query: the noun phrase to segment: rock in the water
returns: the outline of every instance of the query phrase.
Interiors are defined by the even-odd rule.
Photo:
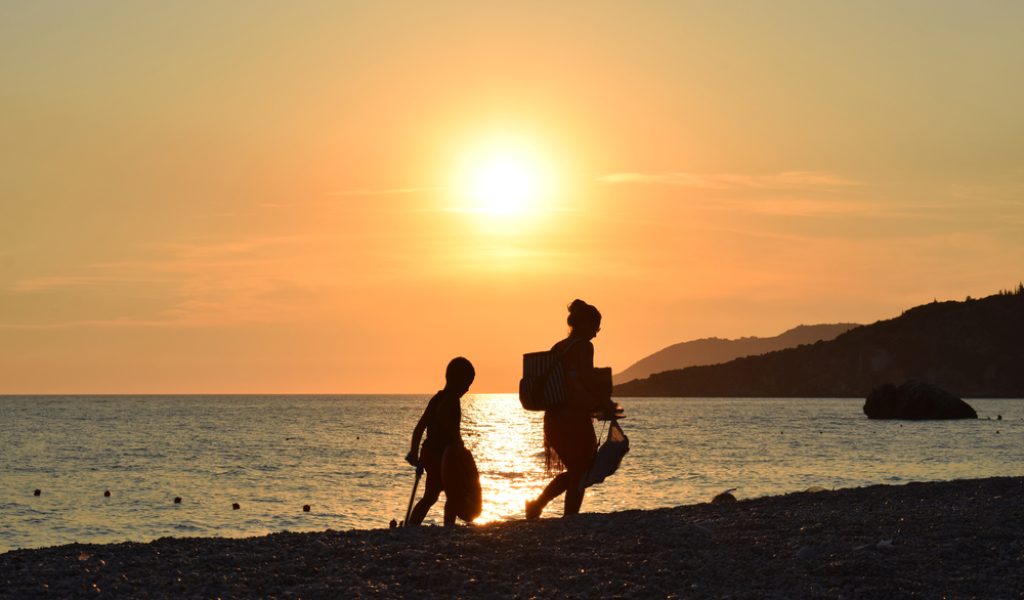
[[[915,420],[938,419],[977,419],[977,412],[960,398],[936,386],[922,382],[910,380],[897,387],[890,384],[880,386],[869,392],[863,410],[870,419],[894,419]]]

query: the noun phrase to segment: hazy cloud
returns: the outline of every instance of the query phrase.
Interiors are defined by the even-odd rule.
[[[362,188],[336,191],[331,194],[333,196],[366,196],[391,195],[412,194],[437,191],[443,188],[435,187],[405,187],[403,188],[384,188],[374,189]]]
[[[220,242],[185,244],[154,244],[147,246],[149,257],[132,260],[87,264],[69,273],[29,277],[13,282],[8,289],[17,295],[44,294],[99,298],[105,307],[122,313],[114,318],[98,318],[94,304],[83,304],[77,314],[62,314],[63,319],[46,322],[0,323],[2,328],[43,329],[84,326],[141,327],[180,325],[226,324],[259,321],[278,321],[286,315],[292,318],[310,298],[317,296],[320,284],[297,267],[309,262],[310,248],[320,238],[303,236],[275,236]],[[139,310],[133,303],[134,298],[158,298],[157,302],[140,314],[128,315]],[[114,285],[119,292],[112,297],[108,292]]]
[[[32,277],[20,280],[13,283],[10,290],[20,293],[35,293],[64,288],[106,285],[114,283],[133,282],[142,281],[136,277],[123,277],[108,275],[59,275],[55,276],[48,276]],[[154,281],[150,279],[146,281]]]
[[[859,185],[859,182],[824,172],[804,171],[787,171],[782,173],[761,175],[732,173],[710,173],[668,172],[658,173],[624,172],[607,174],[597,178],[600,182],[611,184],[640,184],[661,185],[706,190],[785,190],[836,189]]]

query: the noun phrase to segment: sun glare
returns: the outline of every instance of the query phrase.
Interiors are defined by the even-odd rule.
[[[468,153],[459,170],[458,181],[459,195],[463,204],[463,210],[489,217],[520,217],[540,211],[550,199],[551,187],[550,169],[540,153],[524,143],[503,142],[491,144]]]
[[[535,176],[527,165],[512,158],[498,158],[492,162],[481,166],[478,171],[473,174],[470,189],[471,196],[476,200],[481,210],[488,213],[503,215],[517,214],[528,210],[535,198],[536,190]]]

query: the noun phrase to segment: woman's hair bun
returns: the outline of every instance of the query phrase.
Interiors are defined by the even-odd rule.
[[[574,299],[568,307],[569,315],[567,321],[569,326],[573,328],[582,327],[599,327],[601,319],[601,315],[597,308],[580,299]]]
[[[570,314],[576,314],[580,313],[588,307],[590,306],[584,301],[580,299],[574,299],[570,304],[568,308]]]

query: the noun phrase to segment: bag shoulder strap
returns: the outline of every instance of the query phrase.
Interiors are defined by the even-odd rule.
[[[562,360],[577,343],[584,340],[581,338],[576,338],[569,343],[561,352],[559,352],[556,358],[547,368],[542,376],[545,380],[549,376],[551,372]]]

